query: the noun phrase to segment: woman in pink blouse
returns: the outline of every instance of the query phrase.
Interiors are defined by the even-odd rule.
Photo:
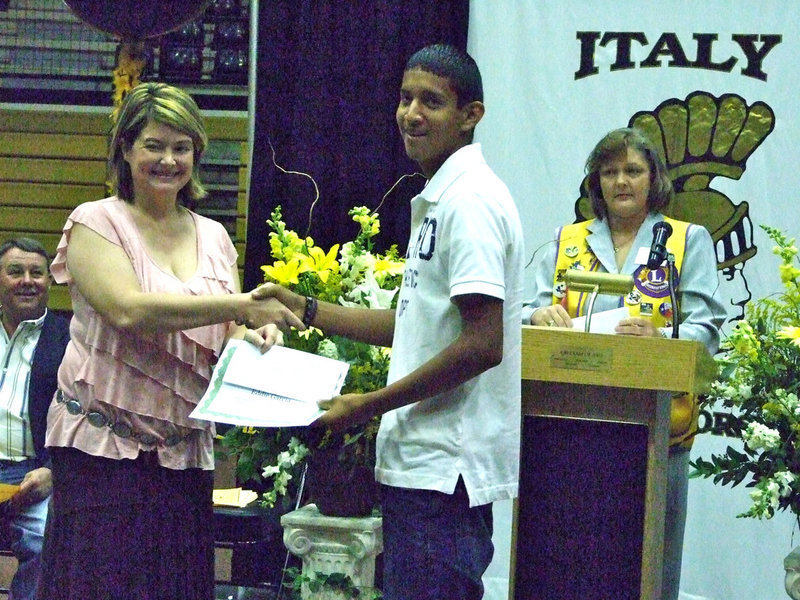
[[[240,290],[235,250],[223,226],[186,208],[205,195],[198,176],[200,157],[208,141],[196,103],[182,90],[163,84],[145,82],[129,92],[120,111],[110,143],[109,162],[116,196],[78,206],[68,219],[51,269],[56,281],[69,283],[74,315],[70,326],[71,339],[59,372],[59,390],[49,412],[47,438],[53,459],[53,496],[47,525],[39,599],[119,598],[209,600],[213,598],[213,544],[212,529],[213,424],[188,417],[206,388],[216,359],[229,336],[243,337],[265,350],[279,338],[281,329],[303,326],[299,319],[275,299],[257,300]]]

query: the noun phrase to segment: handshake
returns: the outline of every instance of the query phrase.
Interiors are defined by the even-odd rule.
[[[283,334],[293,329],[304,330],[309,326],[316,312],[317,300],[307,299],[275,283],[264,283],[248,293],[239,294],[235,296],[238,306],[236,324],[245,327],[244,339],[265,351],[276,343],[282,343]]]

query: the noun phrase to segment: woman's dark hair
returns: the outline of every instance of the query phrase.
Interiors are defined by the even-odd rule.
[[[190,208],[207,194],[200,181],[199,173],[201,156],[207,145],[208,140],[199,109],[193,99],[185,92],[179,88],[162,83],[149,82],[138,85],[126,94],[113,128],[108,160],[112,188],[118,197],[128,202],[133,202],[133,187],[131,170],[124,156],[124,152],[130,149],[135,141],[149,122],[161,123],[189,136],[193,143],[194,164],[191,179],[178,193],[179,203]]]
[[[605,164],[626,153],[629,148],[640,151],[644,156],[650,171],[650,187],[647,202],[648,209],[652,212],[659,211],[669,203],[675,194],[663,160],[652,143],[636,128],[622,128],[610,132],[601,139],[589,155],[585,167],[586,177],[584,181],[585,190],[589,197],[594,214],[602,220],[607,216],[607,206],[602,194],[600,182],[600,171]]]
[[[409,58],[405,67],[405,72],[417,68],[449,80],[456,93],[459,108],[473,101],[483,102],[483,91],[481,74],[475,60],[468,54],[451,45],[443,44],[434,44],[423,48],[416,52]]]

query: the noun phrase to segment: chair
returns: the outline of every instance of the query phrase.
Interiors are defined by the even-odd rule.
[[[214,506],[214,536],[216,548],[229,549],[231,553],[230,566],[230,580],[217,579],[216,583],[253,588],[279,590],[281,583],[281,578],[287,553],[282,541],[283,531],[280,525],[278,514],[255,505],[249,505],[245,507]]]

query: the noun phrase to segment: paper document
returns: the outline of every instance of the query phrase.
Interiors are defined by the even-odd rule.
[[[278,427],[309,425],[324,412],[317,405],[317,401],[331,398],[339,394],[349,368],[348,363],[281,346],[274,346],[263,355],[255,346],[240,340],[230,340],[214,370],[209,387],[190,416],[199,419],[245,426]]]
[[[225,489],[213,489],[213,505],[220,506],[245,507],[258,498],[258,493],[250,490],[244,490],[241,488],[229,488]]]
[[[614,328],[620,320],[629,316],[629,311],[627,307],[622,307],[610,310],[592,313],[590,333],[606,333],[615,334]],[[585,325],[586,317],[578,317],[572,319],[573,329],[585,331]]]
[[[19,485],[12,484],[0,483],[0,502],[4,502],[8,500],[13,496],[19,491],[20,487]]]

